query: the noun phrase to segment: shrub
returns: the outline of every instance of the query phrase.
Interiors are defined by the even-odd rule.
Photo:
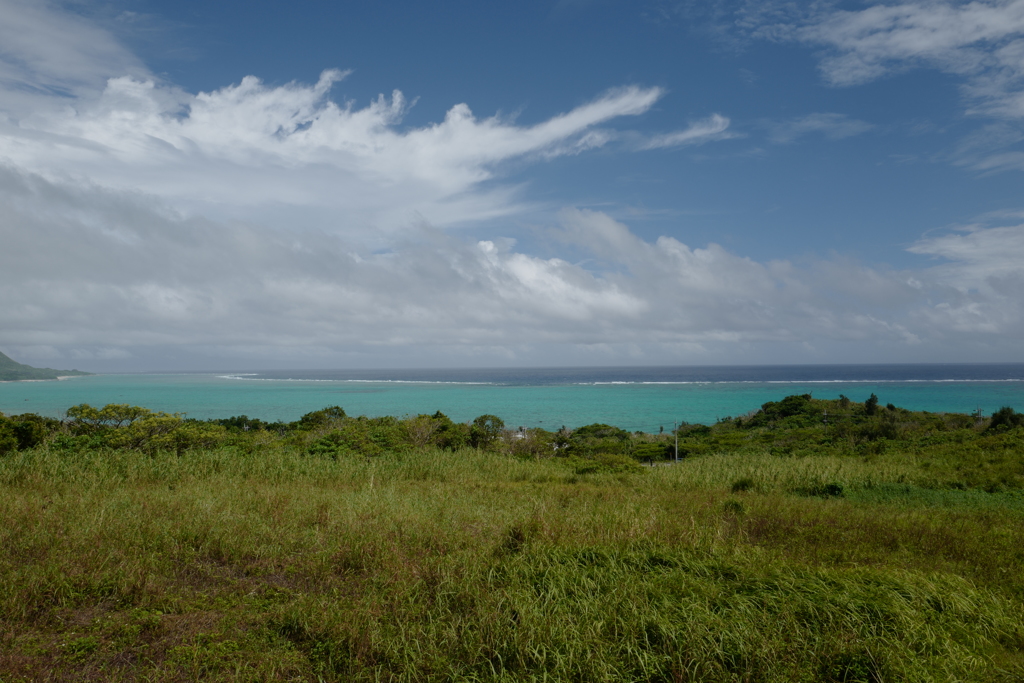
[[[831,482],[829,483],[820,483],[804,487],[796,488],[793,492],[801,495],[825,498],[836,498],[844,496],[844,488],[841,483]]]
[[[620,441],[624,441],[629,439],[629,433],[623,429],[602,423],[593,423],[574,430],[574,434],[582,438],[590,437],[600,439],[616,439]]]
[[[526,457],[535,458],[550,457],[555,454],[554,446],[554,433],[540,428],[535,428],[513,433],[507,440],[507,447],[509,454],[518,457]]]
[[[14,428],[10,420],[0,413],[0,456],[16,451],[18,448],[18,439],[14,432]]]
[[[641,442],[634,445],[633,450],[633,457],[641,461],[656,460],[660,460],[674,457],[674,448],[671,443],[663,442]]]
[[[60,427],[60,421],[30,413],[11,417],[13,432],[17,439],[19,449],[24,450],[35,447],[43,443],[47,437],[56,432]]]
[[[305,414],[296,422],[290,424],[295,428],[303,430],[311,430],[330,426],[346,418],[346,414],[343,408],[339,406],[333,406]]]
[[[221,419],[211,420],[210,423],[222,426],[233,432],[242,432],[266,430],[270,430],[283,425],[265,422],[257,418],[250,418],[244,415]]]
[[[871,416],[877,414],[879,400],[877,396],[873,392],[864,404],[865,414]]]
[[[130,425],[136,421],[152,414],[150,410],[141,407],[124,404],[107,404],[103,408],[98,409],[87,404],[79,404],[68,409],[66,414],[69,419],[69,427],[76,433],[84,434],[101,432]]]
[[[135,449],[151,454],[164,451],[181,454],[187,451],[204,448],[214,448],[224,442],[228,431],[220,425],[184,420],[178,415],[171,415],[164,413],[153,413],[111,433],[106,439],[106,444],[112,447]]]
[[[746,511],[745,506],[740,501],[731,499],[725,501],[722,506],[724,512],[731,515],[743,515]]]
[[[756,488],[756,482],[751,477],[743,477],[733,482],[731,489],[732,493],[746,492]]]
[[[1017,427],[1024,426],[1024,414],[1016,412],[1012,407],[1004,406],[997,411],[991,416],[987,430],[1005,430]]]
[[[480,448],[488,448],[500,437],[505,426],[502,419],[490,414],[484,414],[474,419],[470,430],[470,442],[473,447]]]
[[[314,441],[306,450],[308,455],[325,456],[335,459],[342,455],[353,454],[368,457],[376,457],[386,453],[405,452],[408,448],[407,434],[399,421],[392,417],[370,418],[362,417],[345,420],[338,428]]]

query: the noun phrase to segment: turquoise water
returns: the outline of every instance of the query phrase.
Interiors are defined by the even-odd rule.
[[[979,408],[987,415],[1005,405],[1024,411],[1024,381],[761,381],[653,383],[573,383],[523,384],[379,381],[249,379],[213,374],[151,374],[147,375],[102,375],[57,381],[0,383],[0,411],[8,415],[29,412],[59,417],[71,406],[85,402],[98,407],[110,403],[125,403],[202,419],[227,417],[242,414],[266,420],[293,421],[305,413],[331,405],[340,405],[351,415],[408,415],[441,411],[457,421],[468,421],[485,412],[500,416],[509,426],[576,427],[596,422],[613,424],[628,430],[656,431],[663,426],[668,430],[674,422],[711,423],[720,417],[741,415],[758,408],[762,403],[792,394],[810,393],[819,398],[837,398],[841,393],[858,402],[875,392],[883,405],[890,402],[909,409],[969,413]]]

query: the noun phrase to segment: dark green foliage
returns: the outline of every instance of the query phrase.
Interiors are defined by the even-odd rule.
[[[18,438],[14,431],[14,427],[11,421],[5,417],[1,412],[0,415],[0,456],[2,456],[17,451],[18,447]]]
[[[869,441],[876,441],[881,439],[894,440],[899,437],[899,425],[895,411],[888,411],[879,415],[876,410],[879,419],[868,421],[861,424],[856,430],[858,435],[862,440]]]
[[[667,441],[659,442],[642,442],[636,443],[633,447],[633,457],[642,462],[674,458],[674,449],[672,443]]]
[[[268,423],[257,418],[250,418],[245,415],[243,415],[220,419],[210,420],[211,423],[225,427],[231,432],[243,432],[263,430],[264,431],[276,431],[281,428],[288,427],[282,423]]]
[[[563,426],[554,436],[552,440],[554,454],[560,457],[582,457],[590,453],[589,452],[583,440],[575,435],[572,431],[568,430]]]
[[[308,447],[307,452],[308,455],[319,457],[329,457],[336,460],[339,456],[353,452],[348,439],[339,430],[328,434],[316,440]]]
[[[1024,414],[1016,412],[1012,407],[1004,406],[997,411],[991,416],[988,427],[989,430],[1005,430],[1014,428],[1024,426]]]
[[[456,451],[469,446],[471,439],[471,431],[468,425],[454,422],[438,410],[431,418],[438,423],[438,428],[433,438],[434,444],[443,449],[451,451]]]
[[[339,427],[315,441],[307,450],[308,455],[336,458],[346,455],[354,455],[366,457],[375,457],[390,453],[404,452],[409,449],[408,435],[400,421],[393,417],[372,418],[361,417],[342,421]]]
[[[630,437],[628,432],[617,427],[600,423],[595,423],[575,429],[574,434],[582,438],[609,439],[615,439],[621,441],[627,441]]]
[[[744,477],[735,481],[731,486],[731,491],[734,493],[744,492],[752,490],[756,487],[756,483],[751,477]]]
[[[745,513],[746,509],[742,502],[734,499],[730,499],[725,501],[722,506],[723,511],[731,515],[741,515]]]
[[[769,426],[779,428],[808,426],[819,423],[822,418],[822,407],[808,394],[802,395],[791,395],[778,402],[768,402],[762,405],[761,410],[741,425],[746,428]]]
[[[877,396],[873,392],[864,404],[865,414],[869,416],[873,416],[877,413],[879,400]]]
[[[794,489],[793,492],[801,495],[825,498],[838,498],[844,496],[844,488],[841,484],[834,482],[828,483],[820,483]]]
[[[613,426],[601,423],[596,423],[573,430],[569,435],[563,435],[561,441],[560,454],[573,455],[591,455],[597,453],[611,453],[623,455],[630,454],[640,459],[663,458],[665,454],[663,448],[643,446],[638,454],[635,449],[640,444],[634,444],[634,439],[629,432]]]
[[[61,425],[60,421],[50,418],[39,416],[31,413],[11,417],[10,420],[13,426],[13,430],[18,442],[18,449],[23,450],[35,447],[43,443],[48,436],[57,432]]]
[[[701,424],[692,424],[683,422],[678,428],[677,432],[680,437],[686,437],[695,438],[706,437],[712,433],[712,429],[710,426]]]
[[[43,444],[46,439],[57,433],[61,426],[60,421],[50,418],[29,413],[8,417],[0,415],[0,455],[20,450],[27,450]]]
[[[345,411],[339,406],[333,406],[305,414],[296,422],[291,425],[297,429],[309,430],[331,426],[335,423],[342,420],[346,417]]]
[[[823,663],[820,673],[822,683],[883,683],[885,679],[882,674],[880,665],[868,651],[846,651],[827,657]]]

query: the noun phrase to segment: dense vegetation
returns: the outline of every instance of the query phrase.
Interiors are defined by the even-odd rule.
[[[791,396],[740,418],[680,427],[677,434],[634,434],[601,423],[574,430],[510,430],[493,414],[460,425],[440,413],[403,418],[350,417],[338,406],[311,413],[292,423],[267,423],[244,416],[201,422],[124,405],[73,407],[62,421],[27,414],[0,418],[0,680],[244,680],[1001,681],[1024,678],[1024,416],[1006,407],[990,417],[914,412],[878,403]]]
[[[4,354],[0,352],[0,381],[41,380],[53,380],[65,376],[82,376],[92,374],[75,370],[56,370],[48,368],[38,368],[18,363]]]

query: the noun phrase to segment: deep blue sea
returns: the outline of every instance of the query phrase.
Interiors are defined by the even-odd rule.
[[[410,415],[440,411],[462,422],[488,412],[502,418],[508,426],[575,427],[600,421],[631,430],[656,431],[675,422],[712,423],[721,417],[747,414],[764,403],[793,394],[810,394],[822,398],[836,398],[841,394],[859,402],[876,393],[881,402],[916,410],[989,414],[1005,405],[1024,412],[1024,364],[912,364],[908,365],[824,365],[388,370],[275,371],[186,374],[110,374],[54,381],[0,383],[0,411],[8,415],[31,412],[60,418],[70,406],[82,403],[100,406],[110,403],[126,403],[202,419],[246,415],[267,420],[292,420],[326,406],[341,405],[349,415]]]

